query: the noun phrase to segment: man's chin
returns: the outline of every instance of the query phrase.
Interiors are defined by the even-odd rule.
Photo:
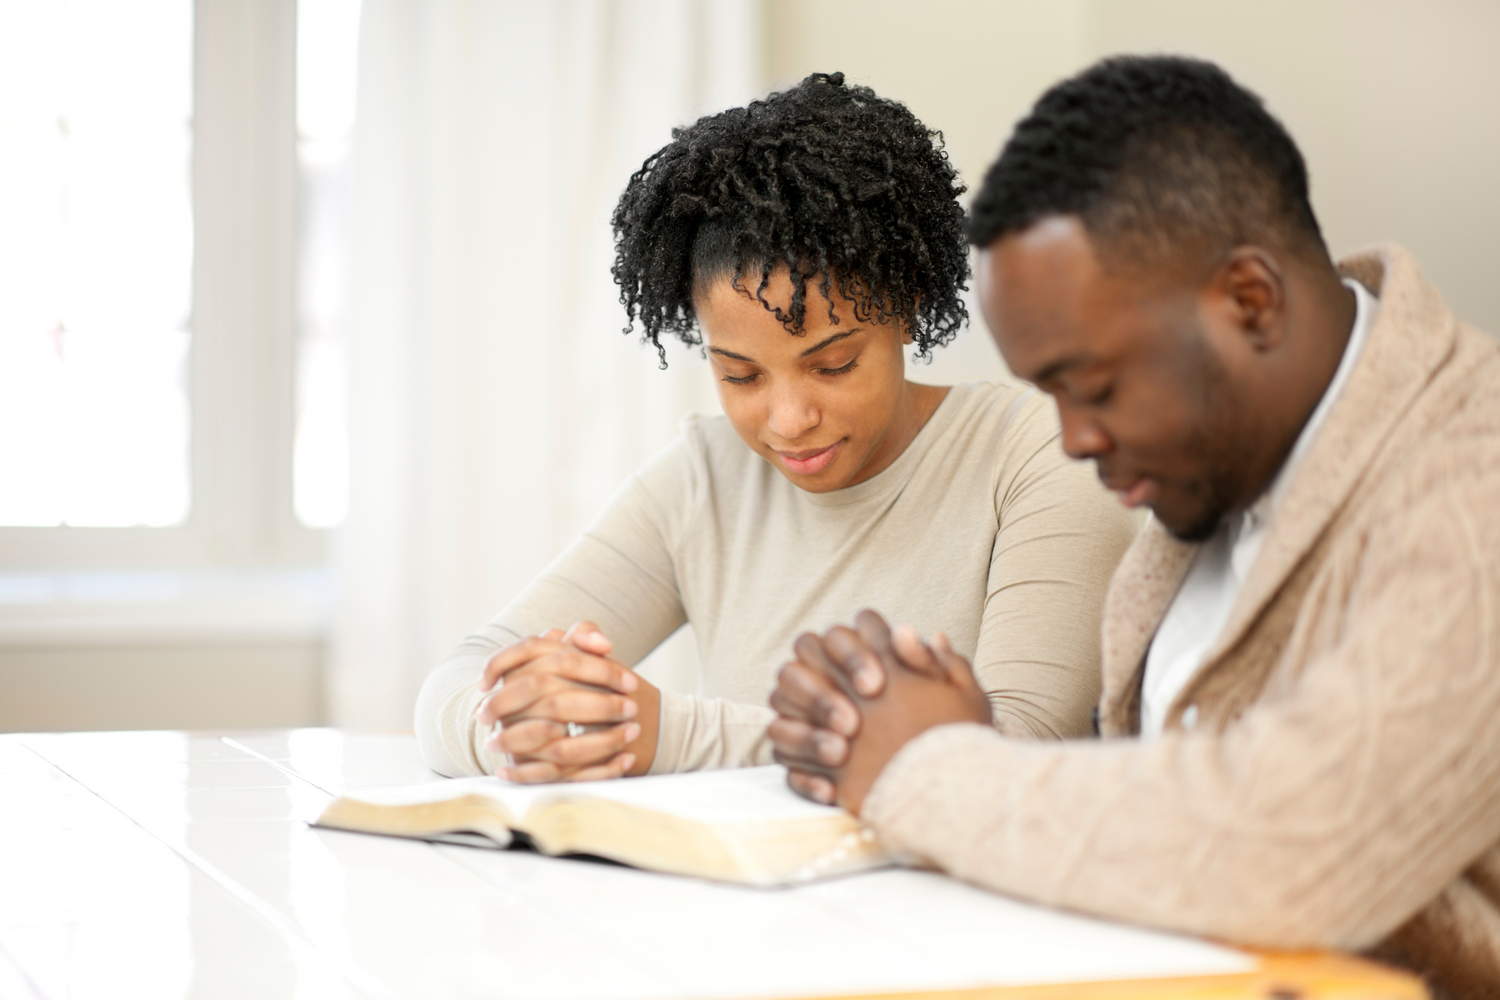
[[[1153,506],[1152,512],[1155,517],[1172,536],[1180,541],[1192,543],[1199,543],[1207,540],[1217,532],[1223,520],[1224,515],[1222,511],[1169,511]]]

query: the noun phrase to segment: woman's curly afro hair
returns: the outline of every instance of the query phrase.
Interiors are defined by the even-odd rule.
[[[693,292],[720,278],[759,278],[753,293],[792,334],[802,334],[810,282],[829,301],[829,319],[835,322],[830,293],[834,287],[854,304],[858,322],[903,322],[924,359],[934,346],[948,343],[969,318],[959,294],[970,277],[963,211],[956,198],[965,190],[943,149],[941,133],[929,130],[900,103],[880,98],[867,87],[844,85],[843,73],[813,74],[793,88],[673,130],[672,142],[647,159],[631,178],[612,217],[617,255],[612,271],[633,332],[637,322],[666,367],[663,331],[694,347],[703,343],[693,309]],[[793,298],[786,312],[763,298],[772,272],[784,266],[793,278]]]

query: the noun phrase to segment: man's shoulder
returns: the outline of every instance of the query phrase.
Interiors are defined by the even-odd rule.
[[[1399,585],[1416,568],[1468,576],[1472,560],[1500,566],[1500,448],[1500,345],[1471,330],[1460,330],[1452,354],[1399,419],[1341,515],[1334,518],[1327,543],[1330,559],[1360,585]]]
[[[1384,481],[1376,486],[1399,496],[1415,490],[1428,493],[1462,485],[1466,489],[1480,483],[1492,483],[1500,473],[1500,343],[1460,322],[1451,355],[1423,388],[1414,405],[1397,423],[1397,450]]]
[[[1500,344],[1456,317],[1403,249],[1386,245],[1345,260],[1340,268],[1379,295],[1379,305],[1369,340],[1345,392],[1316,441],[1281,517],[1297,520],[1332,518],[1334,531],[1365,530],[1372,516],[1387,524],[1419,508],[1426,510],[1427,497],[1445,494],[1473,496],[1492,490],[1500,461]]]

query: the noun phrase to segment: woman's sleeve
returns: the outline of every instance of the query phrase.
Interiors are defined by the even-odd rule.
[[[613,644],[612,657],[632,667],[686,621],[673,562],[673,548],[683,526],[701,501],[703,480],[688,432],[626,483],[595,522],[506,608],[458,645],[428,677],[416,701],[415,728],[425,763],[434,770],[449,776],[492,774],[503,762],[500,755],[487,749],[474,717],[482,696],[476,685],[484,667],[498,651],[525,637],[585,619],[596,622]]]
[[[999,465],[995,498],[998,520],[974,665],[977,677],[991,700],[996,729],[1008,735],[1035,738],[1072,738],[1092,733],[1091,715],[1101,690],[1100,649],[1103,605],[1108,581],[1136,531],[1135,517],[1098,482],[1090,465],[1069,459],[1062,450],[1054,406],[1040,394],[1026,403],[1007,430],[1005,458]]]
[[[776,716],[770,707],[663,691],[657,752],[649,774],[773,764],[772,748],[766,729]]]

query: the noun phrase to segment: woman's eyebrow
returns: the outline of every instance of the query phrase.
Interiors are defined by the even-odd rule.
[[[804,358],[814,354],[832,344],[862,331],[861,327],[855,327],[827,338],[812,347],[805,350],[798,356]],[[718,347],[708,347],[709,352],[753,364],[757,363],[752,358]]]
[[[860,332],[862,328],[856,327],[827,338],[818,344],[802,352],[800,356],[804,358],[813,354],[836,342]]]

